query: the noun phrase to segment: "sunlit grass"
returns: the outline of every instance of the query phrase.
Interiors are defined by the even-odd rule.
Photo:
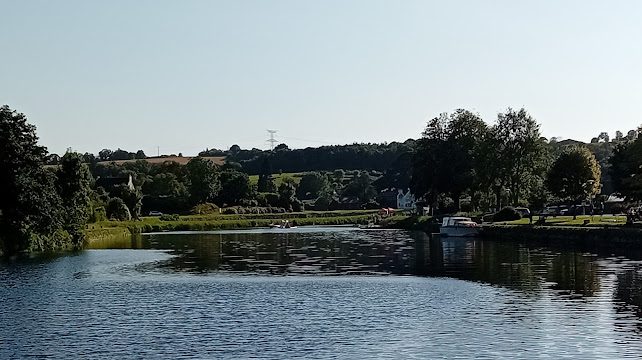
[[[358,210],[354,211],[344,210],[345,211],[307,212],[267,214],[204,215],[196,215],[180,216],[179,220],[163,221],[158,217],[143,217],[139,220],[123,221],[105,221],[87,225],[86,234],[90,241],[96,238],[107,237],[127,230],[131,233],[142,233],[166,231],[205,231],[221,229],[234,229],[258,227],[266,227],[272,224],[277,224],[284,219],[288,219],[298,226],[319,225],[335,225],[366,224],[371,221],[377,210]]]
[[[301,180],[301,178],[307,173],[303,172],[297,173],[283,173],[271,174],[276,187],[280,186],[283,183],[284,179],[291,178],[297,185]],[[250,184],[254,185],[258,184],[259,175],[249,175]]]
[[[564,216],[546,217],[545,225],[566,226],[585,226],[585,220],[588,220],[588,226],[622,225],[625,224],[627,219],[626,216],[602,215],[604,216],[596,215],[579,215],[574,221],[573,216]],[[519,225],[528,225],[530,222],[528,218],[524,218],[514,221],[502,222],[494,223],[496,224]],[[540,216],[533,216],[532,224],[537,224]]]

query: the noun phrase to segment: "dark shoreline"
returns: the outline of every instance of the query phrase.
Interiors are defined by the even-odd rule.
[[[505,225],[488,224],[483,226],[482,238],[490,238],[501,241],[526,241],[532,243],[539,243],[543,245],[553,245],[557,244],[574,245],[580,245],[598,248],[603,247],[621,246],[631,248],[642,248],[642,228],[637,227],[617,226],[604,227],[558,226]]]

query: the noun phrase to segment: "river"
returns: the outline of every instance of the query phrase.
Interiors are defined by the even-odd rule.
[[[426,234],[392,230],[358,230],[349,227],[272,230],[265,229],[200,233],[169,233],[145,235],[139,238],[93,244],[94,249],[64,256],[0,261],[0,358],[106,358],[130,359],[148,358],[373,359],[496,358],[526,359],[537,358],[617,359],[642,357],[642,263],[640,254],[620,249],[598,253],[572,248],[549,248],[526,243],[471,240],[430,239]]]

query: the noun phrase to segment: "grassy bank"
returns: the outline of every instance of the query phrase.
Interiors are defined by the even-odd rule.
[[[291,220],[298,226],[319,225],[334,225],[367,224],[372,218],[376,211],[331,211],[327,212],[310,212],[275,214],[250,214],[228,215],[200,215],[180,216],[178,220],[168,221],[163,221],[158,217],[144,217],[140,220],[134,221],[106,221],[88,225],[86,231],[88,241],[105,240],[135,234],[168,231],[208,231],[224,229],[235,229],[259,227],[267,227],[271,224],[278,223],[282,220]]]
[[[598,227],[621,226],[626,224],[626,216],[605,215],[603,216],[597,215],[593,216],[587,215],[580,215],[575,219],[571,216],[566,216],[546,217],[544,222],[539,222],[540,217],[536,216],[533,217],[533,224],[544,226],[587,226]],[[492,223],[496,225],[530,225],[530,220],[527,218],[523,218],[515,221],[502,222]]]
[[[434,222],[432,216],[414,216],[396,215],[381,220],[380,225],[385,228],[399,229],[417,231],[422,231],[429,233],[438,232],[439,228],[438,224]]]
[[[602,226],[557,226],[553,225],[549,226],[532,226],[497,224],[485,224],[482,233],[483,237],[494,240],[513,241],[526,241],[549,245],[555,244],[564,245],[574,244],[575,245],[584,245],[590,248],[610,247],[617,246],[638,247],[642,246],[642,228],[631,226],[610,226],[606,227]]]

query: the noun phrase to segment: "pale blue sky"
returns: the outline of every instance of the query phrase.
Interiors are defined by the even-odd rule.
[[[494,121],[497,113],[508,107],[526,107],[542,125],[543,134],[587,141],[601,131],[630,130],[642,123],[642,1],[302,1],[130,1],[13,1],[0,0],[3,15],[0,24],[0,102],[25,113],[37,127],[42,142],[53,152],[63,152],[66,147],[97,153],[102,148],[144,149],[151,156],[159,145],[162,153],[194,154],[207,147],[227,148],[236,143],[244,147],[266,148],[267,128],[279,130],[278,138],[294,148],[332,143],[400,141],[418,137],[427,119],[462,106],[480,113],[488,123]]]

